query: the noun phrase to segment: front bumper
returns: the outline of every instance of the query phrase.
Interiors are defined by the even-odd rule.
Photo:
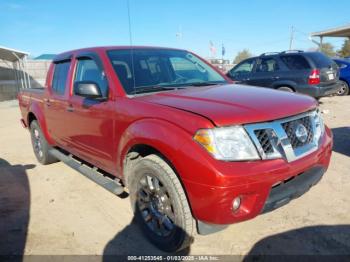
[[[290,179],[283,181],[277,185],[273,186],[263,208],[262,213],[266,213],[274,210],[287,204],[292,200],[297,198],[301,196],[309,190],[313,186],[317,184],[321,179],[326,170],[322,167],[318,166],[310,169],[303,173]]]
[[[326,131],[318,150],[300,159],[289,163],[282,159],[256,161],[250,162],[231,162],[219,163],[216,170],[217,176],[222,183],[231,186],[212,186],[183,180],[190,202],[194,217],[199,221],[202,228],[204,223],[206,228],[211,225],[226,225],[251,219],[262,213],[271,211],[287,203],[291,200],[305,193],[310,187],[318,182],[328,167],[330,160],[333,144],[331,131],[326,127]],[[236,197],[241,197],[241,206],[237,211],[233,211],[232,202]]]

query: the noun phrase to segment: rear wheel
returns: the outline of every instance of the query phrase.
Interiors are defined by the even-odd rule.
[[[163,159],[156,155],[149,155],[137,162],[131,169],[128,178],[131,203],[134,210],[135,216],[147,238],[155,245],[162,250],[169,252],[173,252],[181,250],[188,247],[192,242],[192,236],[194,228],[194,222],[185,193],[179,180],[173,170]]]
[[[291,88],[286,86],[280,86],[282,87],[278,87],[277,90],[289,92],[293,92],[295,91]]]
[[[49,152],[50,147],[46,140],[38,123],[36,120],[33,120],[30,125],[30,127],[31,139],[34,153],[37,159],[41,164],[45,165],[53,163],[58,161],[57,159],[52,156]]]
[[[349,94],[349,84],[348,86],[347,82],[340,80],[341,85],[341,89],[339,90],[337,94],[339,95],[337,96],[345,96]]]

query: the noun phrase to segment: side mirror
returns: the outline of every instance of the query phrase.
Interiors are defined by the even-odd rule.
[[[236,74],[231,72],[231,71],[228,71],[226,75],[228,77],[233,80],[234,80],[234,74]]]
[[[81,96],[86,98],[99,99],[103,98],[101,91],[97,83],[93,82],[86,81],[82,81],[80,82],[76,82],[74,85],[74,91],[75,95]]]

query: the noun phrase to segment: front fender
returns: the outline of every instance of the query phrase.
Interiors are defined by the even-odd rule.
[[[181,179],[196,182],[200,182],[202,178],[195,174],[199,166],[207,170],[210,165],[209,161],[210,157],[208,153],[192,139],[194,134],[191,134],[182,128],[176,125],[166,121],[157,119],[143,119],[145,120],[138,121],[129,126],[129,127],[124,133],[120,140],[119,146],[118,148],[117,173],[123,174],[123,168],[124,160],[129,150],[136,145],[147,145],[152,147],[161,153],[170,162],[177,172]]]

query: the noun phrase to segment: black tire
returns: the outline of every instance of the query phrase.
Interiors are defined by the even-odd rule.
[[[344,96],[349,95],[349,86],[347,82],[341,80],[338,82],[340,82],[342,86],[340,90],[338,91],[337,95],[340,96]]]
[[[50,147],[46,140],[38,123],[36,120],[33,120],[30,125],[30,127],[31,139],[34,153],[37,159],[41,164],[46,165],[56,162],[58,162],[59,161],[55,158],[49,153]]]
[[[293,93],[295,91],[293,89],[287,86],[280,86],[282,87],[278,87],[277,90],[289,92]]]
[[[155,246],[164,251],[169,252],[175,252],[189,247],[193,240],[195,225],[187,199],[185,192],[178,178],[173,170],[163,159],[156,155],[149,155],[136,162],[130,169],[128,177],[128,184],[131,202],[134,212],[136,220],[141,227],[146,236]]]

